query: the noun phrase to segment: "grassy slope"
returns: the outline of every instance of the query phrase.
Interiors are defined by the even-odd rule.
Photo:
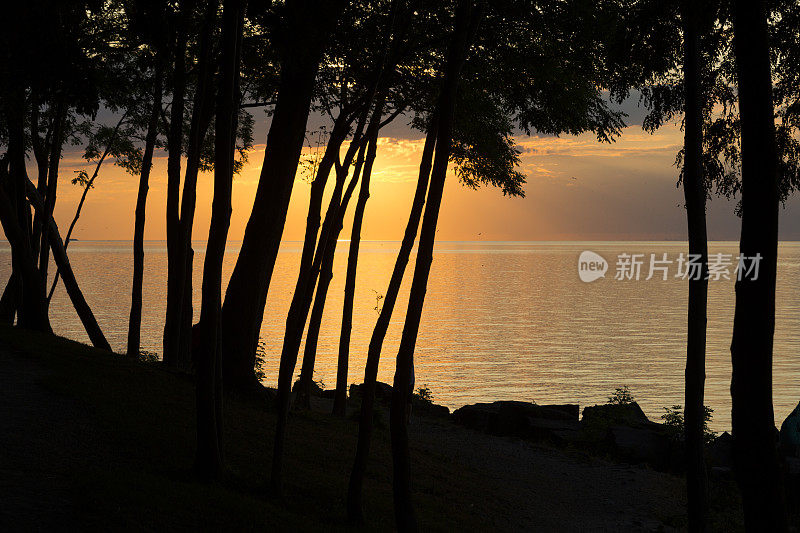
[[[74,405],[81,427],[92,428],[71,442],[65,468],[77,524],[114,524],[118,527],[161,529],[165,526],[201,528],[263,529],[267,526],[290,526],[294,529],[344,529],[344,494],[355,446],[357,424],[314,413],[292,415],[288,438],[285,474],[285,494],[282,500],[273,500],[265,492],[275,416],[263,403],[232,398],[225,399],[225,453],[229,474],[221,484],[203,484],[193,478],[191,468],[194,450],[194,389],[190,381],[152,364],[137,363],[67,340],[2,327],[0,331],[0,347],[41,370],[36,380],[55,397]],[[439,455],[412,448],[414,456],[416,500],[420,517],[427,530],[490,529],[494,503],[480,497],[481,477]],[[369,529],[388,529],[393,525],[388,430],[379,427],[375,435],[365,491]],[[68,428],[78,427],[78,421],[67,420]]]

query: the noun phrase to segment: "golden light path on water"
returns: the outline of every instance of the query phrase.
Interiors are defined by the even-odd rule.
[[[603,402],[616,387],[627,385],[650,417],[657,420],[666,405],[682,404],[685,349],[686,283],[680,279],[625,281],[613,280],[618,253],[646,253],[642,278],[646,277],[650,253],[675,259],[687,246],[679,242],[549,242],[439,242],[436,249],[416,351],[416,384],[430,387],[437,402],[453,408],[473,402],[512,399],[549,403],[570,402],[583,406]],[[123,241],[77,241],[70,244],[70,256],[78,281],[115,351],[124,351],[130,300],[131,244]],[[778,425],[800,400],[800,243],[782,243],[780,247],[774,372],[775,408]],[[734,303],[734,281],[710,282],[706,399],[714,411],[713,429],[730,429],[730,345]],[[376,297],[385,292],[399,242],[369,241],[362,243],[355,302],[349,383],[361,382],[367,345],[376,319]],[[302,242],[283,243],[270,290],[261,336],[265,344],[267,385],[274,386],[286,314],[294,287]],[[160,353],[166,290],[166,243],[152,240],[146,244],[142,348]],[[319,342],[316,377],[329,388],[334,387],[344,280],[348,242],[340,241]],[[88,341],[61,285],[53,300],[50,319],[57,334],[83,341]],[[408,287],[404,285],[384,348],[378,379],[390,382],[404,316]],[[607,278],[584,284],[578,277],[577,260],[582,250],[596,251],[610,262]],[[6,243],[0,246],[0,275],[7,279],[12,256]],[[203,244],[196,242],[194,287],[200,287]],[[737,244],[711,242],[710,253],[737,254]],[[234,264],[239,243],[231,243],[224,262],[226,280]],[[199,292],[194,293],[195,315],[199,314]]]

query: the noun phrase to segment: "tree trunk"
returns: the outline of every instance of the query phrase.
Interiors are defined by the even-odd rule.
[[[222,470],[222,392],[220,326],[222,266],[231,214],[231,196],[238,102],[239,48],[243,22],[244,8],[242,0],[226,0],[223,13],[222,54],[222,70],[217,94],[216,111],[214,190],[211,221],[204,265],[202,288],[202,301],[199,334],[198,353],[194,355],[197,366],[197,455],[195,465],[200,475],[206,478],[218,478]]]
[[[181,175],[181,159],[183,148],[183,116],[185,108],[186,78],[185,66],[187,45],[186,28],[187,13],[183,13],[177,27],[173,62],[171,118],[167,141],[168,156],[167,167],[166,229],[168,262],[167,271],[167,296],[163,340],[163,362],[167,367],[176,368],[178,364],[180,317],[183,306],[182,289],[178,282],[185,264],[179,261],[178,254],[180,249],[179,202]]]
[[[302,338],[312,301],[314,289],[330,236],[334,231],[337,213],[342,201],[345,179],[358,143],[354,140],[348,150],[342,171],[337,171],[336,182],[323,222],[312,265],[304,279],[299,280],[287,315],[286,326],[279,367],[277,402],[278,409],[270,484],[274,493],[280,494],[282,486],[282,460],[288,414],[291,403],[290,399],[292,382]]]
[[[255,353],[270,281],[280,243],[303,142],[315,78],[322,51],[329,32],[345,5],[345,1],[325,2],[318,0],[297,1],[286,3],[289,51],[282,59],[278,95],[267,139],[264,160],[252,212],[247,224],[240,251],[228,284],[222,310],[222,326],[223,350],[226,354],[228,382],[243,387],[258,385],[254,371]]]
[[[708,503],[707,475],[704,454],[704,396],[708,282],[706,278],[708,257],[706,221],[706,192],[702,161],[703,139],[703,125],[701,87],[701,63],[699,26],[700,4],[689,0],[684,0],[680,6],[684,30],[684,67],[685,125],[683,183],[687,215],[689,242],[689,254],[699,256],[702,265],[700,279],[689,279],[687,354],[685,377],[685,422],[687,478],[687,500],[690,531],[705,531],[707,525]]]
[[[40,100],[37,95],[32,91],[30,98],[31,103],[30,118],[31,144],[32,150],[37,166],[37,190],[42,197],[46,196],[47,181],[48,161],[50,150],[50,138],[52,134],[52,123],[48,125],[44,139],[40,136]],[[38,257],[39,251],[39,246],[42,236],[42,227],[41,214],[35,213],[34,215],[32,229],[32,246],[34,255]]]
[[[333,275],[333,266],[335,258],[335,252],[339,236],[343,227],[343,219],[353,193],[359,181],[364,163],[364,154],[367,146],[362,143],[351,180],[337,209],[325,246],[321,247],[324,251],[315,295],[307,332],[298,391],[298,400],[303,408],[310,408],[311,386],[313,382],[314,369],[320,329],[327,295]],[[345,173],[349,170],[344,166],[341,171]]]
[[[0,298],[0,323],[8,325],[13,325],[19,302],[19,274],[13,271]]]
[[[60,163],[63,141],[63,133],[66,110],[63,98],[59,98],[56,107],[48,166],[46,195],[44,198],[45,210],[41,215],[40,219],[44,225],[47,225],[47,220],[52,217],[56,201],[58,177],[58,171]],[[43,228],[39,250],[39,268],[43,290],[47,290],[49,259],[49,240]]]
[[[352,321],[357,264],[361,235],[361,230],[366,203],[369,197],[369,185],[373,163],[376,155],[377,143],[377,128],[373,131],[372,124],[368,132],[368,146],[366,160],[362,174],[360,190],[355,210],[348,255],[341,330],[337,366],[337,377],[333,408],[333,414],[343,418],[346,414],[347,390],[347,381],[349,362],[349,349],[352,326]]]
[[[213,112],[211,97],[213,90],[210,82],[211,70],[211,36],[218,5],[217,0],[208,0],[201,34],[198,64],[198,79],[193,101],[189,138],[186,154],[186,168],[175,237],[172,251],[168,244],[168,254],[172,253],[173,270],[168,269],[168,313],[171,300],[172,320],[169,327],[171,338],[169,342],[174,351],[169,357],[172,366],[181,370],[189,370],[191,366],[191,326],[193,317],[192,306],[192,264],[193,252],[191,244],[194,215],[196,203],[196,186],[200,163],[200,154],[204,140]]]
[[[2,184],[0,184],[0,221],[12,251],[12,274],[3,295],[3,299],[16,297],[18,298],[18,308],[11,303],[11,319],[13,323],[13,313],[15,306],[18,313],[17,326],[43,331],[51,332],[43,293],[34,257],[31,251],[29,236],[25,233],[25,227],[20,224],[20,210],[17,203],[12,200],[13,195],[6,192],[6,185],[20,185],[16,183],[9,183],[9,176],[5,170],[5,161],[2,163]]]
[[[341,146],[347,136],[350,124],[345,113],[341,112],[335,122],[333,130],[310,191],[310,198],[304,242],[292,305],[297,308],[301,306],[308,308],[313,291],[313,286],[316,281],[319,268],[319,255],[314,262],[321,216],[320,215],[325,187],[331,171],[338,159]],[[331,206],[337,197],[341,195],[341,187],[343,182],[338,175],[331,202]],[[294,331],[302,313],[293,313],[294,321],[290,326],[287,319],[287,331]],[[327,220],[322,233],[327,233],[331,222]],[[302,329],[305,325],[307,315],[302,317],[303,323],[299,335],[302,336]],[[364,126],[359,123],[359,130]],[[300,302],[307,300],[307,304]]]
[[[435,113],[429,125],[421,160],[418,181],[408,221],[380,313],[369,344],[360,412],[358,437],[356,455],[348,486],[347,507],[348,520],[358,523],[363,523],[363,484],[369,452],[371,437],[376,384],[381,351],[409,259],[416,237],[425,201],[430,175],[438,125],[438,120]]]
[[[8,136],[8,148],[7,155],[9,164],[8,177],[4,185],[8,185],[8,205],[3,207],[9,209],[3,215],[8,218],[2,223],[13,233],[7,236],[12,249],[12,270],[18,273],[20,282],[20,299],[17,324],[24,328],[51,332],[51,328],[48,317],[43,288],[32,249],[30,208],[26,198],[26,186],[28,179],[25,163],[24,120],[25,98],[24,92],[20,87],[11,91],[6,104],[6,120]]]
[[[779,468],[772,396],[772,367],[775,306],[779,200],[777,182],[777,152],[775,134],[766,8],[763,0],[752,1],[734,0],[733,5],[734,37],[741,129],[742,177],[742,222],[740,253],[746,258],[761,256],[758,277],[744,276],[737,283],[732,350],[732,422],[736,476],[742,495],[746,530],[787,531],[787,516],[781,474]]]
[[[149,181],[162,104],[162,69],[160,59],[154,73],[153,102],[146,137],[135,212],[133,251],[133,274],[131,304],[127,342],[127,356],[132,357],[138,357],[140,350],[140,345],[144,259],[144,249],[143,245],[146,213],[146,204],[149,187]]]
[[[71,236],[80,216],[89,191],[92,189],[94,182],[98,176],[102,165],[114,146],[116,140],[117,132],[127,117],[127,112],[121,116],[107,145],[103,153],[97,162],[93,173],[90,179],[85,183],[81,197],[74,216],[70,224],[64,240],[64,248],[67,249],[71,241]],[[60,275],[60,272],[57,268],[54,278],[47,296],[47,304],[51,301],[52,297],[57,286]]]
[[[283,342],[286,347],[297,345],[294,355],[295,362],[312,302],[314,289],[326,258],[326,251],[331,242],[330,237],[336,230],[336,215],[340,209],[345,181],[355,153],[362,144],[362,136],[367,114],[363,112],[346,154],[344,163],[337,167],[335,184],[318,240],[313,236],[310,248],[312,261],[300,270],[287,322],[286,332],[292,332],[289,343]],[[297,405],[306,408],[310,407],[309,399],[313,376],[301,373]],[[338,161],[340,149],[336,148],[333,153],[334,161]],[[319,190],[320,199],[323,191]]]
[[[48,220],[42,220],[45,225],[43,232],[47,235],[49,244],[53,254],[53,258],[59,270],[69,297],[94,347],[104,350],[112,351],[110,346],[96,320],[77,283],[62,241],[54,218],[50,216]],[[36,187],[31,181],[26,179],[27,192],[28,198],[36,210],[44,212],[44,203],[38,194]]]
[[[472,35],[477,24],[479,10],[471,6],[469,2],[460,2],[455,17],[455,29],[449,51],[442,91],[435,153],[425,211],[420,232],[420,239],[401,341],[397,356],[390,411],[390,427],[393,463],[393,490],[396,525],[399,531],[417,531],[418,526],[412,501],[411,466],[407,432],[408,414],[412,394],[414,365],[413,358],[432,259],[437,224],[450,152],[457,85]]]

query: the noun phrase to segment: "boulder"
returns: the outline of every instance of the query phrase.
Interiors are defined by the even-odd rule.
[[[484,431],[488,429],[492,417],[496,416],[498,408],[494,404],[484,403],[467,405],[457,409],[453,412],[453,417],[455,422],[469,428]]]
[[[450,410],[445,406],[435,404],[431,402],[420,399],[416,394],[412,398],[412,415],[417,414],[427,416],[446,417],[450,415]],[[393,387],[389,384],[377,381],[375,395],[377,403],[389,406],[391,402]],[[364,385],[365,384],[350,384],[350,397],[360,401]]]
[[[377,381],[376,384],[375,396],[377,401],[388,404],[391,402],[392,386],[383,382]],[[350,386],[349,393],[351,398],[361,398],[364,385],[363,383],[361,384],[351,384]]]
[[[458,423],[470,428],[502,436],[513,436],[538,440],[551,440],[557,442],[571,441],[578,438],[580,427],[578,420],[579,407],[575,405],[540,405],[517,401],[499,401],[490,403],[480,403],[461,407],[453,413],[454,420]]]
[[[317,397],[322,396],[323,390],[316,381],[311,381],[311,389],[310,393],[312,397]],[[299,389],[300,380],[298,379],[294,384],[292,388],[292,392],[297,393]]]
[[[661,425],[649,420],[641,408],[636,402],[625,404],[606,404],[602,405],[588,406],[583,410],[582,423],[585,428],[598,427],[596,426],[604,427],[614,425],[635,428],[649,428],[654,429]]]

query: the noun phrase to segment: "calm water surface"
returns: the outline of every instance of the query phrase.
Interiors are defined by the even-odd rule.
[[[431,388],[436,402],[455,408],[471,402],[510,399],[589,404],[602,403],[615,388],[626,384],[651,418],[659,418],[665,406],[682,403],[685,348],[686,282],[676,279],[646,281],[647,263],[640,281],[614,281],[615,258],[621,253],[664,254],[673,260],[687,248],[683,243],[608,242],[604,243],[445,242],[437,244],[416,351],[416,383]],[[70,257],[79,282],[114,350],[124,351],[130,300],[132,254],[130,242],[77,241],[70,244]],[[782,243],[780,249],[774,371],[776,419],[780,422],[800,401],[800,243]],[[361,247],[354,315],[349,382],[362,382],[367,344],[377,316],[376,305],[386,289],[399,242],[363,242]],[[710,282],[706,403],[715,409],[713,427],[718,430],[730,428],[730,344],[734,303],[734,281]],[[267,356],[266,383],[275,386],[285,318],[293,291],[302,242],[283,243],[272,282],[261,332]],[[146,242],[142,348],[160,353],[166,294],[166,243]],[[336,360],[348,242],[340,242],[319,343],[316,375],[328,388],[335,386]],[[51,306],[51,321],[57,334],[89,342],[61,284]],[[407,302],[408,281],[403,288],[384,348],[378,379],[390,382]],[[611,263],[606,278],[583,284],[577,274],[578,254],[587,249],[601,254]],[[195,319],[199,313],[203,243],[195,243]],[[224,261],[226,280],[235,262],[239,243],[230,243]],[[0,250],[0,274],[7,280],[11,259],[7,243]],[[737,253],[737,243],[711,243],[710,253]]]

